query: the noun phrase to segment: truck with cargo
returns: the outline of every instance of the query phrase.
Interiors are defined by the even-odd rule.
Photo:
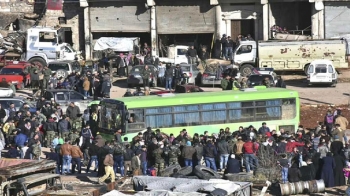
[[[241,74],[245,76],[250,75],[254,67],[261,68],[272,68],[276,71],[303,71],[306,73],[310,64],[313,60],[319,59],[332,60],[335,69],[348,68],[348,64],[346,56],[347,50],[347,44],[346,40],[335,39],[333,40],[312,40],[290,41],[242,41],[239,46],[237,46],[233,53],[233,58],[234,64],[240,67]]]
[[[24,32],[15,32],[9,33],[6,37],[0,36],[0,55],[6,57],[8,53],[17,54],[18,56],[18,61],[26,61],[37,65],[40,67],[47,65],[48,62],[56,60],[73,60],[77,58],[80,59],[79,53],[74,51],[68,43],[61,42],[64,40],[64,32],[60,28],[46,27],[33,27]],[[1,63],[5,66],[6,62]],[[6,61],[5,57],[2,61]]]

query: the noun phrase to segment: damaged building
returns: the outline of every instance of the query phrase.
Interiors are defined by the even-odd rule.
[[[80,36],[84,37],[84,32],[79,28],[79,24],[83,25],[83,13],[78,0],[73,0],[64,2],[61,0],[29,0],[25,1],[19,0],[0,0],[0,33],[5,37],[9,32],[16,31],[20,31],[24,32],[28,29],[34,26],[42,26],[55,27],[60,26],[65,32],[62,41],[70,44],[75,50],[81,50],[81,46],[85,45],[80,43]]]

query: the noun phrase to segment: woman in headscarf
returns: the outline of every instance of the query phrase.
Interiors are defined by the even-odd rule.
[[[334,187],[335,184],[334,179],[334,174],[333,170],[334,170],[336,166],[334,158],[333,159],[332,154],[331,152],[327,152],[326,157],[324,157],[322,158],[323,162],[322,171],[322,178],[324,181],[326,187]]]

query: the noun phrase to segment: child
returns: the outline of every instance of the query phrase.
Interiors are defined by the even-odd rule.
[[[282,183],[287,183],[288,181],[288,170],[290,166],[289,160],[287,159],[287,155],[282,153],[281,158],[278,162],[278,164],[281,168],[282,179]]]

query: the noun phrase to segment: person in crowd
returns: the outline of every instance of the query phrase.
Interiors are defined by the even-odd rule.
[[[114,162],[113,157],[113,153],[114,153],[112,149],[110,149],[108,153],[104,158],[103,164],[105,168],[104,167],[105,175],[98,179],[98,181],[101,185],[109,176],[111,178],[111,182],[115,182],[115,173],[113,169]]]
[[[299,164],[296,162],[294,162],[288,170],[288,180],[290,183],[299,182],[302,175],[299,169]]]
[[[194,147],[192,145],[190,141],[187,141],[186,144],[187,145],[183,147],[182,152],[182,156],[184,160],[185,164],[185,166],[193,166],[193,157],[196,151]]]
[[[215,158],[217,155],[218,154],[216,148],[213,144],[213,142],[212,140],[208,140],[206,146],[204,148],[204,152],[203,154],[205,161],[206,166],[214,170],[215,171],[217,171],[216,163],[215,162]]]
[[[141,154],[139,151],[132,157],[131,161],[131,165],[130,165],[131,167],[133,176],[136,176],[141,175],[141,162],[140,158]]]
[[[224,174],[231,174],[240,173],[242,169],[242,166],[240,160],[236,159],[236,156],[233,154],[231,154],[229,159],[228,160]]]
[[[289,160],[287,158],[287,154],[281,154],[281,158],[278,162],[278,164],[281,168],[282,183],[287,183],[288,181],[288,172],[290,165]]]
[[[331,152],[327,152],[326,156],[322,158],[323,163],[322,170],[322,178],[324,182],[326,187],[332,187],[335,185],[334,174],[333,170],[335,169],[336,165],[336,164]]]

